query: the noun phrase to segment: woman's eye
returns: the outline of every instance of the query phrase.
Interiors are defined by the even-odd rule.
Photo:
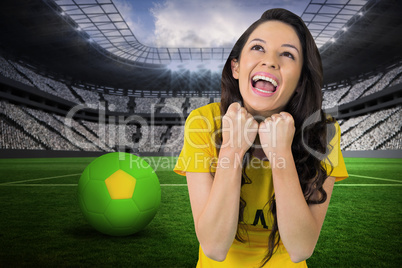
[[[292,59],[295,59],[293,55],[294,54],[292,54],[289,52],[286,52],[282,53],[283,56],[288,57]]]
[[[263,47],[260,45],[256,45],[252,47],[252,50],[263,51],[264,51]]]

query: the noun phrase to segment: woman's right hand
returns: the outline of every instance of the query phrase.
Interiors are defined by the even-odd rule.
[[[222,148],[228,149],[243,156],[251,146],[255,139],[258,132],[258,123],[248,111],[238,103],[236,102],[230,105],[226,113],[222,119]]]

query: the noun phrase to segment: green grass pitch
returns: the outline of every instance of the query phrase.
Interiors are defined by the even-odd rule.
[[[161,184],[162,196],[161,206],[153,221],[142,231],[129,237],[110,237],[97,232],[86,222],[78,206],[77,193],[77,185],[81,172],[95,158],[17,159],[0,159],[0,267],[50,266],[64,267],[71,266],[162,267],[195,267],[198,254],[198,243],[195,235],[185,178],[176,174],[172,170],[176,157],[144,157],[155,169]],[[345,158],[350,177],[346,180],[336,183],[332,199],[315,252],[307,262],[309,267],[402,267],[401,249],[402,217],[402,159]]]

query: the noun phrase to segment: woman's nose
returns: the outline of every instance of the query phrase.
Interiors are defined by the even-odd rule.
[[[277,69],[279,68],[279,64],[275,56],[276,55],[269,54],[267,53],[262,62],[263,66],[266,66],[270,68]]]

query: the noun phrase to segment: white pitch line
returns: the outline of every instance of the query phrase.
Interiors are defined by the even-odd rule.
[[[0,187],[5,186],[22,187],[61,187],[66,186],[70,187],[73,186],[75,187],[79,185],[77,184],[13,184],[9,183],[11,184],[0,184]]]
[[[0,185],[19,184],[20,183],[27,182],[38,181],[42,180],[46,180],[58,178],[74,176],[79,175],[81,175],[81,173],[77,173],[79,174],[72,174],[57,176],[41,178],[27,180],[17,181],[8,182],[4,183],[0,183]]]
[[[379,178],[375,177],[366,176],[351,174],[348,175],[351,176],[364,178],[378,180],[386,181],[397,182],[402,184],[402,181],[390,179]]]
[[[74,186],[78,186],[78,184],[26,184],[8,183],[2,183],[0,186],[19,186],[24,187],[22,186],[31,187],[56,187],[61,186],[59,187],[67,186],[69,187]],[[165,187],[180,186],[187,186],[187,184],[160,184],[161,187]]]
[[[76,187],[79,185],[77,184],[15,184],[17,183],[11,184],[13,183],[6,184],[2,183],[4,184],[0,184],[0,187],[5,186],[26,187]],[[385,186],[398,187],[402,186],[402,182],[401,184],[336,184],[333,186],[337,186],[346,187],[344,186],[351,187],[381,187]],[[159,186],[164,187],[172,187],[179,186],[177,187],[187,186],[187,184],[162,184]]]
[[[25,180],[9,182],[4,183],[0,183],[0,186],[10,186],[43,187],[65,187],[78,186],[78,184],[22,184],[25,182],[39,181],[44,180],[48,180],[58,178],[69,177],[74,176],[81,175],[81,172],[76,174],[72,174],[57,176]],[[402,186],[402,182],[397,180],[388,179],[365,176],[352,174],[348,174],[351,176],[364,178],[378,180],[394,182],[398,182],[398,184],[342,184],[335,184],[335,186],[348,187],[354,187],[352,186],[361,187],[371,187],[394,186]],[[187,184],[160,184],[161,187],[176,187],[176,186],[180,187],[187,186]]]

